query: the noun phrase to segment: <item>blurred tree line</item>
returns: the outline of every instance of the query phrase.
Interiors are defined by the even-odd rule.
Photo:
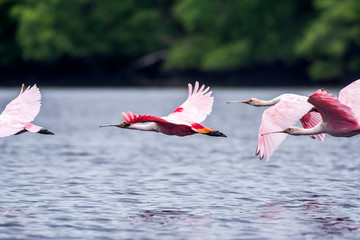
[[[360,73],[360,0],[225,0],[36,0],[0,0],[0,68],[11,76],[19,71],[30,71],[33,65],[39,70],[54,66],[80,68],[87,65],[82,71],[98,72],[111,71],[115,73],[120,69],[135,69],[156,66],[162,71],[189,71],[218,72],[250,69],[265,66],[278,66],[301,69],[313,80],[332,80],[347,75]],[[16,66],[24,66],[20,70]]]

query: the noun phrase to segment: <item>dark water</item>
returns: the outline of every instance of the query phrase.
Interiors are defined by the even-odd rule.
[[[289,136],[267,163],[254,157],[258,127],[263,109],[242,105],[227,105],[226,100],[245,99],[251,96],[262,98],[271,98],[283,92],[310,93],[312,90],[284,89],[214,89],[215,103],[212,113],[203,125],[225,132],[229,138],[215,138],[199,135],[184,137],[168,136],[150,132],[142,132],[111,128],[97,128],[102,124],[122,122],[121,111],[131,110],[136,113],[165,116],[183,102],[187,94],[186,89],[44,89],[42,110],[34,122],[55,132],[56,136],[46,136],[38,134],[25,134],[1,139],[0,191],[0,239],[231,239],[360,239],[360,161],[359,154],[360,138],[334,138],[327,136],[324,143],[305,137]],[[0,89],[0,103],[2,107],[17,94],[18,89]]]

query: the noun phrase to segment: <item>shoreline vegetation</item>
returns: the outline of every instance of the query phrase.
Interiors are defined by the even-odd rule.
[[[292,0],[265,1],[261,0],[198,1],[194,0],[106,0],[84,0],[80,1],[62,0],[0,0],[0,85],[7,85],[35,79],[47,85],[115,85],[176,85],[191,79],[213,81],[214,85],[259,86],[281,85],[290,86],[321,84],[326,85],[338,84],[343,85],[356,79],[360,74],[360,5],[357,0]]]

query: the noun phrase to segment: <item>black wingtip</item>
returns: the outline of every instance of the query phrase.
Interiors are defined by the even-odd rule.
[[[38,133],[42,134],[51,135],[56,135],[54,133],[49,131],[50,130],[45,129],[41,129]]]
[[[219,131],[212,131],[208,133],[207,134],[207,135],[217,137],[228,137],[226,135]]]

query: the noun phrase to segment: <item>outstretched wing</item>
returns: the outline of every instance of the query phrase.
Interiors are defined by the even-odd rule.
[[[205,88],[205,85],[202,85],[199,89],[199,84],[196,80],[195,85],[193,90],[192,86],[189,82],[188,87],[188,97],[186,101],[182,104],[173,112],[166,117],[170,122],[181,123],[199,123],[205,120],[207,116],[211,113],[214,99],[211,95],[212,91],[209,91],[210,87]]]
[[[267,162],[272,154],[286,137],[288,134],[281,133],[265,134],[270,132],[280,131],[290,126],[295,125],[298,120],[309,111],[313,106],[307,102],[307,97],[293,94],[285,94],[281,96],[280,95],[281,99],[278,103],[264,111],[262,116],[262,120],[259,131],[258,138],[258,143],[256,151],[256,155],[259,155],[260,160],[261,159],[265,158]]]
[[[319,124],[322,120],[321,114],[313,107],[310,111],[301,118],[300,121],[302,125],[305,129],[312,128]],[[319,138],[319,140],[323,142],[325,137],[325,134],[319,134],[315,135]],[[314,138],[312,135],[310,137]]]
[[[150,115],[143,115],[133,114],[132,112],[128,111],[127,113],[123,112],[122,111],[122,115],[125,121],[128,123],[132,124],[137,123],[154,122],[169,122],[159,117],[154,116]]]
[[[360,79],[353,82],[341,90],[339,94],[339,100],[341,103],[346,105],[350,107],[357,120],[360,121]]]
[[[347,127],[358,126],[358,121],[355,116],[350,107],[346,105],[341,102],[333,95],[324,90],[320,89],[309,97],[308,102],[314,105],[321,115],[323,119],[323,121],[327,123],[327,128],[339,129],[343,129]]]
[[[18,122],[13,120],[5,115],[0,115],[0,137],[5,137],[16,134],[17,133],[23,130],[24,130],[24,125]]]
[[[5,109],[1,115],[12,119],[16,121],[23,122],[29,122],[33,121],[35,117],[36,117],[40,110],[41,102],[41,95],[39,90],[37,86],[35,85],[30,88],[30,86],[24,90],[24,84],[23,84],[19,95],[7,105]]]

